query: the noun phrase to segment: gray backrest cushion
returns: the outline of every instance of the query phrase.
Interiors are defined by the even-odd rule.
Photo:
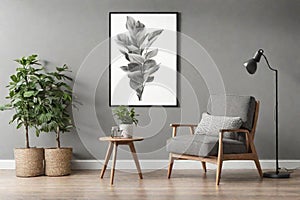
[[[202,113],[202,118],[200,122],[195,130],[195,134],[201,134],[219,136],[219,130],[224,129],[239,129],[243,123],[241,118],[239,117],[219,116],[210,115],[207,113]],[[227,138],[237,140],[237,134],[232,132],[226,132],[223,137]]]
[[[255,110],[255,105],[256,101],[254,97],[250,96],[246,96],[226,95],[211,95],[209,99],[208,104],[207,110],[209,114],[214,115],[222,116],[239,117],[242,119],[243,123],[241,127],[247,129],[251,131],[253,125],[253,121]]]

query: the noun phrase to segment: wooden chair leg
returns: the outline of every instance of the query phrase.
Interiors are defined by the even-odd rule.
[[[250,147],[253,154],[255,154],[255,157],[254,161],[260,177],[262,180],[263,176],[263,175],[259,160],[257,154],[255,147],[252,141],[250,144]]]
[[[169,180],[170,179],[173,166],[174,160],[174,156],[173,158],[172,153],[170,153],[169,156],[169,161],[168,172],[167,176]]]
[[[112,152],[113,146],[113,145],[110,141],[109,145],[106,155],[104,163],[101,171],[100,178],[102,179],[106,170],[108,162],[110,158]]]
[[[223,162],[221,158],[218,157],[217,167],[216,178],[216,185],[219,185],[221,176],[222,166]]]
[[[219,145],[218,152],[217,165],[216,180],[216,185],[218,186],[220,182],[222,168],[223,160],[223,134],[220,134],[219,139]]]
[[[206,162],[201,161],[203,170],[205,174],[207,172],[206,163]]]
[[[254,161],[260,177],[262,180],[263,176],[263,175],[259,160],[258,159],[257,157]]]
[[[117,153],[117,149],[118,145],[117,142],[114,142],[113,145],[113,155],[112,166],[111,171],[110,184],[113,185],[114,177],[115,169],[116,161]]]

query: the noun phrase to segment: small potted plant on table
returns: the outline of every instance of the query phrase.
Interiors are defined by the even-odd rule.
[[[0,107],[1,110],[14,110],[15,112],[10,122],[11,123],[16,122],[16,129],[23,127],[25,128],[25,148],[15,148],[14,151],[16,171],[16,176],[21,177],[27,177],[38,176],[44,174],[44,165],[43,167],[44,152],[44,148],[34,148],[30,147],[29,134],[29,128],[35,128],[37,137],[40,133],[37,120],[40,114],[39,110],[41,93],[43,92],[42,82],[46,81],[46,77],[43,68],[38,68],[35,66],[40,65],[37,59],[37,55],[33,55],[23,58],[14,60],[21,65],[21,66],[16,69],[16,73],[10,77],[11,80],[8,85],[9,91],[8,99],[10,100],[10,103]]]
[[[137,125],[138,121],[136,117],[139,114],[136,114],[134,108],[127,108],[124,106],[120,106],[113,110],[114,116],[116,116],[120,123],[119,127],[122,132],[122,136],[126,138],[131,138],[133,135],[133,129],[134,125]]]
[[[45,148],[45,174],[48,176],[60,176],[69,175],[71,172],[72,147],[66,147],[62,148],[61,145],[60,136],[61,132],[69,132],[73,126],[71,118],[67,110],[72,102],[72,89],[66,82],[66,80],[71,81],[73,80],[64,73],[68,71],[68,67],[65,65],[61,67],[57,67],[55,72],[48,73],[46,74],[50,77],[46,87],[45,95],[43,101],[44,103],[42,107],[44,114],[40,116],[39,120],[39,124],[41,127],[41,131],[48,132],[54,132],[56,135],[56,148]]]

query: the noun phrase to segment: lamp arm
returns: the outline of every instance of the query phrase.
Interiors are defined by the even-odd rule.
[[[263,53],[262,55],[264,58],[267,64],[269,69],[276,72],[277,70],[278,72],[278,70],[271,67],[267,58]]]

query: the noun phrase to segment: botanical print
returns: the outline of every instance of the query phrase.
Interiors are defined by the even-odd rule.
[[[115,41],[120,47],[119,51],[123,54],[128,62],[127,65],[121,66],[119,67],[125,72],[126,72],[129,79],[129,84],[131,88],[135,91],[139,101],[143,101],[142,100],[143,93],[146,88],[147,83],[154,81],[155,75],[154,73],[158,71],[161,63],[157,63],[154,58],[158,53],[158,48],[150,50],[151,45],[154,43],[163,31],[163,29],[160,29],[152,31],[148,31],[145,25],[141,22],[135,20],[132,16],[127,16],[126,29],[129,31],[126,33],[122,33],[118,34]]]
[[[109,101],[109,106],[117,106],[121,105],[128,106],[142,106],[146,107],[151,106],[178,106],[177,95],[177,73],[178,57],[177,33],[178,27],[177,23],[178,13],[174,12],[109,12]]]

